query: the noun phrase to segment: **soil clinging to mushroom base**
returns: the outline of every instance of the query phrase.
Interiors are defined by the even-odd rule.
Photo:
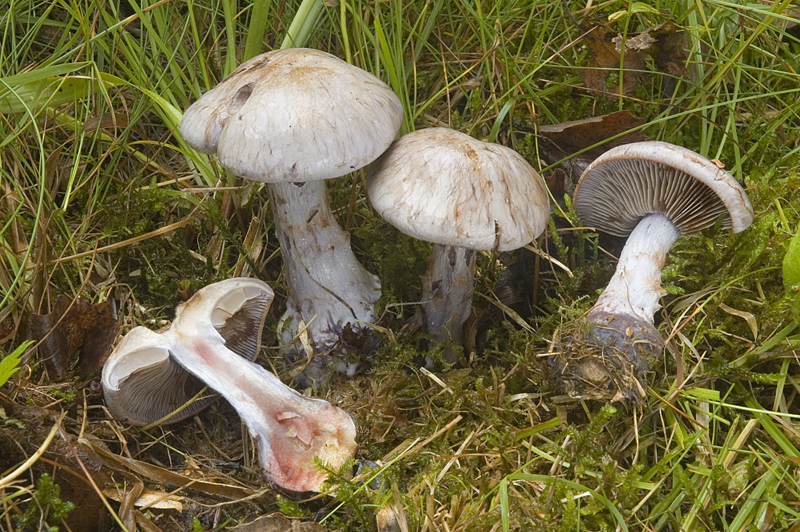
[[[551,380],[557,381],[570,396],[577,398],[599,399],[616,401],[625,399],[640,400],[644,398],[647,383],[645,377],[660,359],[663,351],[663,340],[658,330],[651,324],[632,316],[616,314],[595,310],[576,322],[563,332],[559,341],[554,347],[557,355],[550,363]]]

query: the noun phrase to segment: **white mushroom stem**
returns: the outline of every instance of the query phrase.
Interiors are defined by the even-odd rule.
[[[460,346],[463,326],[470,313],[476,264],[476,252],[471,249],[455,246],[435,244],[423,282],[423,307],[428,335],[438,341],[452,341]]]
[[[257,364],[245,360],[228,349],[221,337],[213,335],[207,337],[185,336],[175,332],[176,340],[170,348],[170,352],[175,361],[222,395],[237,411],[246,424],[258,448],[264,474],[274,483],[293,492],[318,491],[326,476],[315,469],[312,464],[314,456],[329,464],[341,465],[353,456],[355,448],[355,426],[353,420],[342,410],[321,399],[307,398],[285,385],[275,376]]]
[[[329,351],[341,340],[344,327],[349,323],[352,331],[357,332],[364,329],[362,322],[375,323],[374,306],[380,296],[380,283],[377,277],[369,273],[356,259],[350,246],[350,236],[338,224],[331,213],[324,181],[313,181],[301,183],[269,183],[268,188],[278,237],[290,291],[285,316],[289,327],[283,339],[289,339],[297,335],[300,321],[305,322],[312,346],[316,353]]]
[[[594,321],[594,317],[608,314],[635,316],[647,323],[653,324],[653,316],[660,307],[659,300],[665,293],[661,286],[661,271],[665,263],[668,252],[674,242],[681,234],[679,229],[665,215],[656,213],[645,216],[638,224],[630,235],[621,253],[614,276],[587,316],[589,322]]]

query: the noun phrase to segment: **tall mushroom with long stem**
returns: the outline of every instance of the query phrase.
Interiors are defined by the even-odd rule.
[[[672,244],[682,235],[694,234],[720,220],[735,232],[744,231],[753,220],[753,211],[745,192],[735,179],[719,165],[687,149],[663,142],[651,141],[623,145],[610,150],[592,162],[582,174],[574,194],[574,204],[583,224],[616,236],[628,236],[610,283],[584,318],[570,325],[551,367],[555,377],[571,396],[615,400],[644,398],[646,385],[645,376],[660,358],[663,350],[663,339],[654,324],[654,314],[660,307],[659,300],[664,294],[661,284],[661,272]]]
[[[476,263],[476,250],[508,251],[522,247],[541,234],[549,216],[549,199],[543,180],[521,155],[506,147],[481,141],[459,132],[443,128],[429,128],[410,133],[397,140],[368,170],[367,193],[370,204],[381,216],[405,234],[434,244],[427,272],[423,281],[423,308],[428,334],[437,341],[452,340],[456,345],[461,342],[463,324],[470,314]]]
[[[156,332],[143,327],[133,328],[117,346],[104,367],[102,381],[107,405],[114,415],[135,425],[174,422],[193,414],[210,402],[211,397],[201,394],[204,385],[222,395],[237,411],[247,426],[258,448],[263,471],[267,479],[285,489],[298,492],[318,491],[326,476],[313,466],[315,456],[334,467],[339,467],[354,456],[355,448],[355,424],[348,414],[324,400],[305,397],[282,383],[278,378],[250,360],[258,353],[264,318],[273,298],[273,292],[266,283],[250,278],[232,278],[205,287],[176,309],[176,316],[169,328]]]
[[[283,339],[290,340],[305,326],[315,353],[323,353],[336,349],[346,328],[356,333],[368,331],[363,323],[375,322],[374,306],[380,294],[380,281],[359,263],[351,249],[349,235],[338,225],[331,212],[323,180],[345,175],[367,165],[384,151],[396,136],[403,119],[402,104],[389,87],[372,75],[329,54],[312,49],[285,49],[260,55],[242,64],[229,76],[188,108],[181,121],[181,134],[190,146],[204,153],[216,152],[223,167],[239,177],[268,183],[269,195],[289,288],[286,316],[289,326]],[[313,379],[321,376],[321,372],[310,369],[308,373]],[[297,346],[296,353],[310,355]]]

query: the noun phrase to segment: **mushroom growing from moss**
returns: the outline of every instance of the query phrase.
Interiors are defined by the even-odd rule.
[[[384,151],[396,136],[403,119],[402,104],[389,87],[372,75],[329,54],[312,49],[285,49],[260,55],[242,64],[229,76],[188,108],[181,122],[181,133],[188,144],[200,152],[217,154],[223,167],[243,178],[268,183],[276,233],[281,249],[289,291],[285,318],[289,325],[283,340],[289,343],[306,324],[311,346],[316,353],[334,351],[341,346],[343,331],[366,334],[369,330],[362,324],[375,322],[374,306],[380,295],[380,281],[359,263],[351,250],[349,234],[342,230],[331,212],[323,180],[345,175],[367,165]],[[317,364],[306,372],[314,379],[321,377],[322,364]],[[309,356],[297,342],[296,354]]]
[[[660,358],[663,351],[663,339],[654,324],[654,315],[665,292],[661,287],[661,272],[670,248],[679,236],[693,234],[712,225],[719,219],[735,233],[746,229],[753,221],[753,211],[745,192],[733,177],[713,162],[687,149],[663,142],[651,141],[623,145],[610,150],[591,163],[581,176],[574,194],[574,204],[583,224],[616,236],[628,236],[611,281],[584,318],[571,325],[566,338],[556,350],[560,354],[553,362],[554,377],[573,397],[618,400],[644,398],[646,385],[645,376]]]
[[[316,456],[336,469],[353,457],[355,450],[355,424],[348,414],[324,400],[305,397],[285,385],[273,374],[251,361],[259,351],[261,331],[266,313],[273,298],[273,292],[267,284],[250,278],[233,278],[207,286],[177,308],[175,318],[169,328],[156,332],[143,327],[135,327],[119,343],[104,367],[102,379],[107,405],[116,417],[136,425],[147,425],[167,417],[166,422],[173,422],[193,414],[210,402],[212,397],[204,396],[181,412],[171,415],[201,391],[204,385],[222,395],[240,414],[256,444],[266,478],[284,489],[297,492],[318,491],[326,476],[315,469],[312,462]]]
[[[405,234],[435,244],[423,283],[423,309],[428,333],[434,340],[461,343],[463,325],[470,313],[476,262],[476,250],[497,251],[514,250],[530,242],[543,232],[549,213],[549,199],[543,180],[521,155],[506,147],[481,141],[459,132],[444,128],[429,128],[408,134],[397,140],[368,170],[367,193],[371,205],[381,216]]]

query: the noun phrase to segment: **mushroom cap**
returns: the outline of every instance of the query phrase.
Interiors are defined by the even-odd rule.
[[[400,138],[370,167],[367,184],[367,193],[370,203],[383,218],[408,235],[437,244],[457,246],[479,250],[513,250],[525,245],[542,233],[549,217],[549,197],[542,178],[520,154],[504,146],[480,141],[462,133],[444,128],[430,128],[410,133]]]
[[[402,105],[392,90],[376,77],[327,53],[311,49],[285,49],[262,54],[242,64],[223,81],[205,94],[187,109],[181,121],[181,133],[185,141],[196,150],[206,153],[217,152],[222,165],[236,175],[252,180],[268,182],[299,182],[332,178],[347,174],[368,164],[384,151],[396,136],[403,119]]]
[[[201,390],[205,385],[171,358],[170,351],[176,328],[192,334],[220,335],[229,349],[247,360],[253,360],[259,352],[263,323],[274,294],[267,284],[255,279],[234,278],[207,286],[177,308],[172,327],[156,332],[140,326],[133,329],[120,341],[104,366],[102,378],[106,403],[114,415],[135,425],[146,425],[161,419],[180,408]],[[217,397],[209,392],[163,423],[173,423],[193,415],[213,401]]]
[[[628,236],[646,214],[660,213],[667,216],[683,235],[692,234],[712,225],[720,216],[724,216],[723,225],[732,228],[733,232],[740,232],[749,226],[753,219],[753,210],[745,191],[732,175],[713,162],[686,148],[659,141],[648,141],[626,144],[613,148],[594,160],[581,175],[574,194],[574,206],[583,223],[616,236]]]

